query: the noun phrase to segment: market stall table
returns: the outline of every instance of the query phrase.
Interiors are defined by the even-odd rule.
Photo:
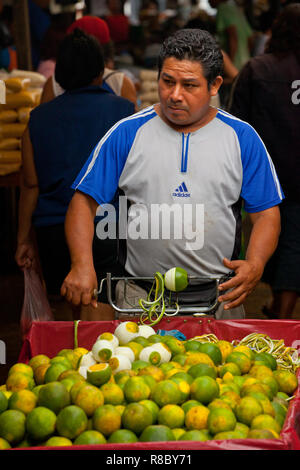
[[[185,335],[187,339],[200,335],[212,333],[219,339],[231,340],[240,340],[251,333],[263,333],[274,339],[283,339],[286,346],[291,346],[297,348],[300,336],[300,321],[288,320],[284,321],[274,320],[218,320],[208,317],[177,317],[165,318],[153,328],[167,331],[178,330]],[[262,439],[213,440],[204,442],[188,441],[148,442],[128,444],[109,444],[89,446],[73,446],[68,449],[87,449],[142,450],[146,449],[157,450],[300,450],[300,392],[298,387],[290,406],[279,439],[270,440]],[[32,356],[42,353],[52,357],[64,348],[74,348],[74,322],[34,322],[23,344],[18,361],[27,363]],[[89,322],[79,321],[77,333],[78,346],[83,347],[90,350],[99,335],[103,332],[113,332],[120,321]],[[297,374],[299,382],[300,368]],[[40,446],[33,449],[45,449]]]

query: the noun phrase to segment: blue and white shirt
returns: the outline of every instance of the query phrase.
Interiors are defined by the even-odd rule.
[[[127,223],[127,251],[125,267],[132,276],[153,276],[156,271],[164,272],[172,267],[179,266],[184,268],[191,274],[204,277],[226,273],[228,269],[223,266],[222,258],[237,259],[240,250],[241,218],[240,210],[242,201],[247,212],[258,212],[279,204],[284,197],[271,159],[260,137],[250,125],[221,110],[216,115],[208,124],[193,132],[185,134],[174,130],[162,120],[152,106],[118,122],[108,131],[95,148],[74,183],[73,188],[91,196],[101,205],[111,202],[119,189],[125,195],[130,205]]]

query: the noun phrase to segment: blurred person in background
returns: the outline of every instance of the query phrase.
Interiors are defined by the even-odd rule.
[[[132,101],[137,108],[137,95],[135,86],[125,73],[114,69],[114,49],[107,23],[103,20],[95,16],[86,15],[72,23],[68,29],[67,34],[71,33],[74,29],[78,28],[87,33],[95,37],[101,45],[104,53],[105,66],[102,85],[103,87],[112,93]],[[41,100],[42,103],[48,102],[65,91],[59,85],[56,81],[54,75],[51,76],[45,84]]]
[[[265,54],[252,58],[241,71],[234,88],[230,110],[234,115],[250,123],[261,136],[273,161],[286,197],[285,201],[280,205],[281,219],[281,232],[277,249],[266,266],[262,280],[268,283],[271,287],[273,296],[271,305],[263,307],[263,313],[269,318],[291,318],[295,305],[300,293],[300,188],[299,182],[300,166],[300,3],[294,3],[284,8],[275,21],[271,29],[271,37],[267,46]]]
[[[21,268],[30,267],[36,269],[39,257],[50,303],[53,308],[66,310],[66,306],[60,295],[61,284],[70,268],[70,257],[64,234],[64,222],[67,209],[74,192],[70,186],[96,144],[116,122],[134,113],[134,104],[101,88],[104,67],[104,59],[100,44],[96,39],[77,29],[65,37],[58,52],[55,73],[56,80],[66,91],[56,98],[35,108],[31,113],[29,122],[22,139],[22,156],[21,185],[19,207],[19,219],[17,240],[16,261]],[[93,248],[95,265],[100,279],[106,276],[106,271],[117,272],[117,249],[115,240],[102,241],[95,237]],[[93,318],[104,319],[112,312],[104,296],[98,310],[93,311]],[[75,306],[72,314],[78,318],[80,311]],[[35,248],[34,234],[37,242],[38,254]],[[88,310],[84,314],[88,320]]]

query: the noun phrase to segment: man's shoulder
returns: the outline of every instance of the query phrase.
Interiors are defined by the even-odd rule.
[[[238,135],[245,134],[249,134],[249,135],[255,132],[253,128],[248,122],[244,121],[230,113],[221,109],[219,109],[217,115],[215,116],[227,126],[235,131]]]
[[[115,127],[125,132],[133,130],[135,132],[140,128],[145,125],[150,121],[157,116],[156,112],[154,110],[153,106],[149,106],[151,107],[144,109],[146,110],[139,111],[128,116],[118,122]]]

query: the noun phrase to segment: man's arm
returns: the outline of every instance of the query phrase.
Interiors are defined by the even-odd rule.
[[[98,204],[93,198],[81,192],[76,191],[71,201],[66,215],[65,224],[65,232],[71,259],[71,269],[64,281],[61,288],[61,294],[70,302],[75,305],[87,305],[91,304],[97,308],[97,302],[94,296],[94,289],[98,289],[97,277],[95,271],[93,261],[92,245],[94,233],[94,220]]]
[[[17,245],[15,256],[16,263],[18,264],[21,269],[32,267],[37,270],[37,256],[32,238],[32,216],[36,206],[39,194],[38,181],[34,160],[32,145],[28,128],[27,126],[22,138],[22,167],[21,174],[20,195],[18,213],[18,222]]]
[[[224,259],[223,263],[228,268],[236,272],[233,278],[219,286],[220,291],[231,289],[231,291],[219,297],[219,301],[227,303],[223,309],[228,309],[236,307],[242,304],[246,298],[253,290],[261,278],[266,263],[274,252],[276,248],[280,231],[280,214],[278,205],[260,212],[250,214],[250,218],[253,225],[247,250],[245,260],[232,260]]]

